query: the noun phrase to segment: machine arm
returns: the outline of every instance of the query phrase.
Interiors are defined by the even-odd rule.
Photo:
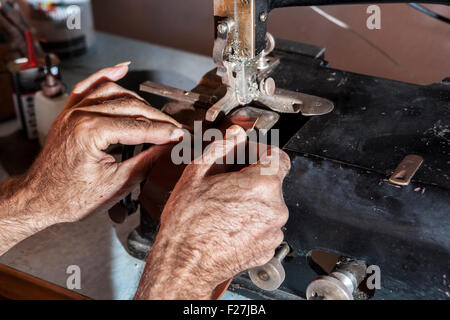
[[[267,0],[270,4],[270,9],[295,6],[312,6],[329,5],[352,4],[372,4],[395,3],[409,3],[412,1],[400,0],[378,0],[373,1],[355,0],[338,0],[340,1],[334,0]],[[446,4],[448,5],[448,1],[440,0],[421,0],[418,2],[423,3]]]

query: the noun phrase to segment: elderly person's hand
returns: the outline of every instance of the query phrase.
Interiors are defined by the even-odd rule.
[[[179,123],[169,116],[151,107],[139,96],[113,83],[127,74],[129,65],[125,63],[98,72],[76,86],[66,105],[53,124],[43,150],[28,172],[22,176],[13,178],[0,185],[0,255],[21,240],[55,223],[77,221],[94,211],[107,209],[131,191],[147,177],[153,163],[167,148],[166,144],[180,140],[184,133]],[[281,228],[286,222],[288,213],[282,194],[282,182],[290,167],[289,157],[276,147],[270,147],[270,155],[265,155],[257,162],[238,171],[226,172],[223,165],[216,165],[217,160],[226,157],[232,150],[247,142],[245,131],[234,125],[227,132],[226,139],[212,143],[202,157],[187,166],[175,187],[162,213],[160,229],[148,260],[136,297],[142,299],[211,299],[215,288],[240,272],[268,262],[283,239]],[[125,162],[119,163],[104,151],[112,144],[136,145],[149,142],[156,145]]]
[[[217,298],[215,288],[242,271],[267,263],[274,255],[275,250],[283,240],[282,227],[288,219],[288,210],[282,197],[282,183],[290,167],[290,160],[286,153],[275,147],[270,147],[270,154],[264,154],[259,161],[239,171],[224,172],[224,165],[216,165],[239,145],[246,143],[246,134],[241,127],[233,126],[227,130],[226,140],[213,142],[202,157],[187,166],[171,194],[162,214],[160,229],[150,254],[136,295],[136,299],[206,299]]]
[[[127,161],[120,163],[104,151],[112,144],[135,145],[146,143],[159,145],[177,141],[182,137],[183,133],[178,122],[160,111],[153,108],[137,95],[113,83],[121,78],[128,72],[128,64],[124,63],[98,72],[76,85],[66,105],[53,124],[43,150],[27,173],[23,176],[10,179],[0,186],[0,255],[21,240],[55,223],[78,221],[95,210],[106,210],[135,188],[147,175],[152,162],[157,154],[158,146],[152,147]]]

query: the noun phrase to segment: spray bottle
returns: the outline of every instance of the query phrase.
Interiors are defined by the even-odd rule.
[[[38,136],[41,146],[43,146],[49,131],[54,120],[64,106],[69,96],[64,91],[62,82],[52,74],[52,66],[49,55],[46,58],[46,73],[45,80],[41,86],[41,91],[38,92],[35,97],[35,107],[37,126]]]

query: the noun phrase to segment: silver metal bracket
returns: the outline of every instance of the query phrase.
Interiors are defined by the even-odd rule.
[[[205,117],[207,121],[214,122],[221,113],[225,115],[240,105],[245,105],[252,102],[280,113],[300,113],[305,116],[325,115],[334,109],[334,105],[330,100],[323,98],[292,91],[281,89],[277,89],[275,82],[270,75],[279,63],[279,59],[267,56],[275,47],[275,41],[272,35],[267,32],[267,47],[256,58],[248,58],[239,56],[238,52],[228,40],[230,32],[233,32],[233,22],[229,18],[218,24],[218,36],[215,41],[213,57],[217,67],[217,75],[222,78],[222,82],[226,87],[226,94],[210,108],[208,110]]]

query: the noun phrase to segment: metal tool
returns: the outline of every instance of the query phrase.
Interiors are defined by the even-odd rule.
[[[161,96],[169,99],[202,107],[208,107],[212,106],[217,97],[213,95],[202,94],[191,91],[187,91],[157,83],[149,81],[147,81],[140,85],[140,90],[146,92]],[[273,111],[254,107],[246,106],[237,109],[231,113],[231,117],[236,116],[246,116],[257,119],[254,128],[260,130],[270,130],[278,121],[280,117],[279,114]]]
[[[292,91],[276,89],[276,82],[270,75],[279,63],[279,59],[268,56],[275,47],[275,38],[269,33],[265,33],[265,28],[258,28],[257,20],[264,25],[267,19],[268,9],[261,11],[259,18],[255,20],[255,12],[257,5],[261,6],[264,2],[252,0],[247,1],[233,0],[215,0],[214,5],[214,15],[219,21],[217,25],[217,34],[213,51],[213,59],[217,66],[217,75],[221,77],[223,83],[226,87],[226,95],[214,104],[206,113],[206,120],[214,122],[221,113],[225,115],[239,105],[244,105],[254,102],[275,111],[282,113],[301,113],[306,116],[327,114],[333,110],[334,104],[329,100]]]
[[[300,113],[305,116],[324,115],[334,110],[334,104],[327,99],[292,91],[277,88],[275,80],[270,76],[280,62],[280,58],[269,56],[275,47],[275,40],[272,35],[257,27],[251,27],[253,23],[255,6],[264,2],[252,0],[247,1],[233,0],[215,0],[214,5],[214,13],[217,23],[217,33],[213,51],[213,59],[217,67],[217,74],[220,78],[224,94],[219,98],[211,98],[197,93],[184,91],[171,88],[148,82],[141,85],[141,90],[180,101],[196,104],[197,106],[209,108],[205,116],[206,121],[214,122],[221,114],[226,115],[239,106],[251,104],[280,113]],[[258,20],[261,24],[266,22],[268,12],[263,10]]]
[[[269,291],[273,291],[280,287],[280,285],[284,282],[285,276],[285,271],[281,263],[286,256],[290,253],[290,249],[289,245],[285,242],[283,242],[274,257],[267,263],[265,265],[253,268],[248,271],[250,278],[255,285],[264,290]]]
[[[328,276],[321,276],[312,281],[307,288],[306,295],[308,300],[353,300],[353,294],[355,290],[366,276],[366,265],[363,261],[352,260],[339,263]]]
[[[214,48],[214,58],[217,68],[204,76],[192,92],[164,90],[153,85],[152,90],[160,95],[205,109],[211,108],[208,120],[216,120],[210,127],[218,127],[230,117],[243,116],[258,120],[252,124],[257,129],[269,127],[278,120],[281,144],[291,159],[291,172],[286,178],[283,190],[290,215],[285,232],[285,238],[296,253],[292,259],[287,259],[282,263],[293,275],[286,277],[283,287],[273,291],[257,290],[245,274],[235,277],[233,290],[250,298],[285,298],[287,293],[301,297],[309,285],[311,299],[353,298],[365,294],[354,288],[364,286],[358,281],[354,281],[351,275],[337,270],[325,278],[315,279],[307,259],[310,250],[321,248],[342,256],[365,257],[379,264],[383,273],[383,288],[372,292],[374,299],[420,299],[425,296],[432,299],[447,298],[448,284],[447,280],[449,236],[443,218],[449,205],[447,163],[448,144],[442,135],[449,123],[445,112],[449,99],[449,79],[425,87],[334,69],[325,61],[324,48],[277,39],[277,47],[266,27],[271,11],[281,7],[332,4],[356,4],[362,1],[280,0],[214,0],[214,9],[216,37]],[[416,177],[406,189],[385,182],[387,168],[395,168],[405,152],[420,154],[429,163],[416,172]],[[315,117],[306,123],[296,114],[315,115],[326,113],[319,97],[332,97],[336,111],[324,117]],[[153,239],[157,232],[148,214],[141,214],[140,234],[146,239]],[[248,103],[247,107],[275,113],[280,117],[245,111],[245,115],[239,105]],[[140,237],[133,237],[133,248],[141,245]],[[404,182],[410,174],[398,174]],[[314,95],[305,95],[295,91],[301,91]],[[406,2],[388,0],[379,2]],[[442,1],[423,0],[429,3]]]

